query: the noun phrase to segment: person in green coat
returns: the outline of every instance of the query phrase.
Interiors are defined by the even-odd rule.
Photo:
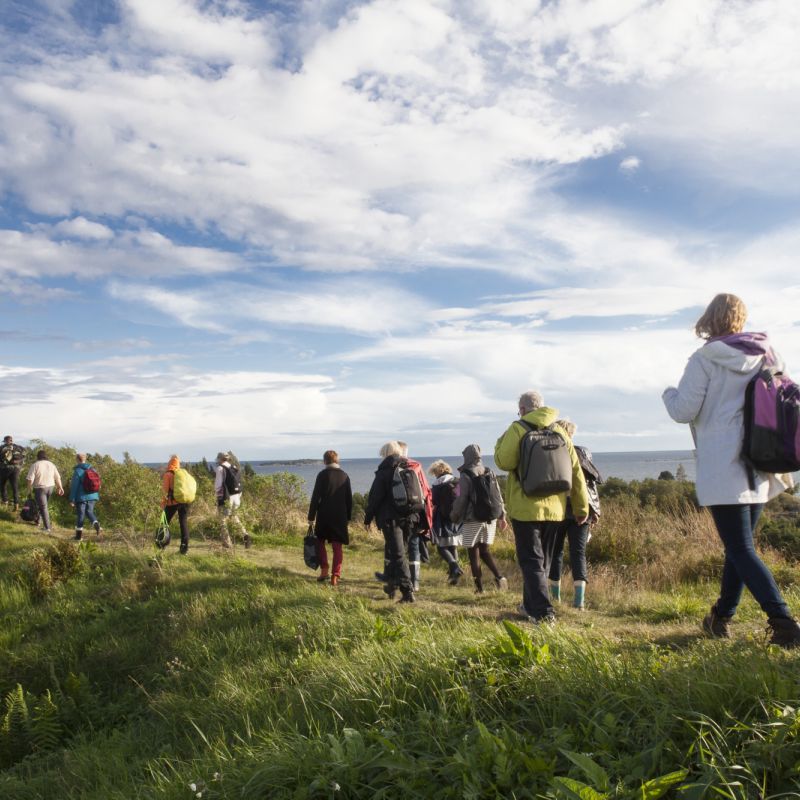
[[[555,616],[548,589],[548,576],[558,524],[565,519],[568,495],[567,491],[541,496],[529,496],[524,492],[517,473],[520,462],[520,444],[529,428],[515,420],[499,438],[495,446],[494,457],[497,467],[508,472],[506,487],[506,513],[511,522],[514,533],[517,558],[523,577],[523,602],[519,610],[535,622],[555,622]],[[556,409],[544,406],[542,395],[536,391],[527,391],[520,396],[518,405],[520,419],[534,427],[553,426],[553,430],[564,439],[572,466],[571,487],[569,497],[575,519],[580,524],[588,518],[589,508],[587,487],[578,458],[569,436],[555,424],[560,415]]]

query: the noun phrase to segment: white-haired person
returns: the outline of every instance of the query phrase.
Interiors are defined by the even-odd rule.
[[[520,610],[532,621],[538,623],[555,623],[555,615],[549,593],[548,578],[558,524],[565,519],[568,493],[563,491],[545,495],[529,495],[525,493],[518,472],[522,440],[531,429],[553,426],[554,431],[563,437],[568,452],[571,487],[569,497],[576,521],[582,525],[588,517],[589,509],[586,483],[572,442],[556,423],[559,415],[557,409],[545,406],[540,392],[532,390],[523,393],[517,403],[519,420],[514,421],[496,442],[494,456],[497,467],[507,472],[506,489],[506,508],[514,532],[516,553],[523,579],[523,602]]]
[[[748,312],[741,299],[731,294],[717,294],[695,324],[695,334],[706,342],[691,355],[677,387],[667,387],[662,397],[670,417],[677,422],[690,424],[695,443],[696,461],[696,492],[699,503],[711,513],[725,552],[719,597],[702,623],[703,629],[713,637],[730,637],[730,624],[746,586],[766,614],[772,633],[770,643],[785,647],[800,646],[800,627],[793,617],[770,571],[757,554],[753,539],[755,527],[766,502],[787,487],[777,475],[748,469],[741,456],[744,433],[745,390],[767,359],[782,369],[782,360],[773,350],[765,333],[744,332]]]
[[[439,459],[431,464],[428,471],[436,481],[431,485],[433,513],[432,535],[439,554],[448,566],[448,582],[452,585],[456,585],[463,573],[458,561],[457,548],[463,544],[459,526],[451,520],[451,512],[456,498],[458,483],[452,472],[451,466],[443,460]]]
[[[551,598],[557,602],[561,601],[561,579],[565,539],[568,544],[570,568],[573,581],[573,607],[583,610],[585,606],[585,593],[587,581],[587,567],[586,550],[588,542],[591,537],[590,528],[600,517],[600,501],[597,486],[602,480],[599,472],[591,460],[591,453],[585,448],[575,445],[575,449],[586,481],[589,506],[589,518],[579,525],[572,512],[570,499],[568,499],[565,520],[558,525],[549,575]],[[577,429],[575,423],[566,419],[556,421],[558,425],[572,440]]]
[[[384,590],[390,598],[394,598],[397,590],[401,592],[401,602],[415,602],[404,537],[404,531],[408,529],[407,515],[398,512],[393,499],[392,483],[395,469],[402,460],[402,446],[396,441],[384,443],[379,452],[382,460],[377,469],[369,493],[368,504],[365,513],[365,525],[369,526],[374,520],[384,536],[385,550]]]
[[[504,529],[506,525],[505,518],[505,508],[501,509],[497,518],[490,521],[480,521],[475,517],[473,479],[483,475],[487,469],[482,462],[480,446],[476,444],[470,444],[461,452],[465,462],[459,467],[460,475],[457,495],[451,511],[451,519],[460,525],[463,546],[467,549],[476,594],[482,594],[484,590],[482,575],[481,561],[485,564],[494,577],[496,587],[502,592],[509,588],[507,579],[500,570],[490,550],[495,538],[497,525]]]

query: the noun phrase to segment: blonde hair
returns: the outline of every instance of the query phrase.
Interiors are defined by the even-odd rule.
[[[721,293],[715,296],[695,325],[695,333],[699,338],[710,339],[728,334],[742,332],[747,318],[747,308],[741,299],[737,295]]]
[[[571,438],[573,438],[576,431],[577,427],[575,423],[568,419],[561,419],[557,420],[556,424],[563,429],[566,434]]]
[[[431,464],[428,470],[429,474],[430,474],[437,478],[445,474],[452,474],[452,467],[446,462],[444,460],[438,459]]]
[[[379,456],[383,458],[391,456],[401,456],[402,452],[400,444],[396,441],[391,441],[384,444],[379,451]]]

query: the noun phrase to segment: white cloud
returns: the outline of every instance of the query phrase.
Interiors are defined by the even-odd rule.
[[[638,170],[641,165],[641,160],[635,156],[629,156],[621,161],[619,167],[622,172],[627,173],[632,173]]]
[[[339,330],[362,335],[375,336],[417,328],[420,319],[429,316],[430,305],[425,299],[380,280],[341,279],[336,281],[311,282],[297,288],[251,286],[246,284],[218,284],[211,290],[184,290],[178,294],[157,287],[115,282],[108,288],[114,299],[136,304],[143,303],[163,311],[186,326],[218,332],[229,331],[231,327],[231,314],[234,313],[239,326],[262,323],[280,327],[326,330]]]
[[[113,231],[108,227],[102,224],[88,220],[81,216],[71,219],[62,221],[54,226],[54,231],[59,234],[69,238],[95,240],[111,240],[114,236]]]

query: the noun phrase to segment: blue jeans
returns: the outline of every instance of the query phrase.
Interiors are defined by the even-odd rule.
[[[94,512],[95,500],[88,500],[84,501],[78,501],[75,503],[76,515],[76,530],[82,530],[85,517],[92,523],[96,523],[97,519]]]
[[[559,581],[562,573],[563,563],[564,542],[566,537],[568,542],[570,557],[570,568],[573,581],[587,581],[586,549],[590,527],[588,522],[580,525],[573,519],[569,519],[557,524],[558,528],[555,539],[553,556],[549,573],[550,581]]]
[[[790,617],[790,612],[771,573],[756,553],[753,540],[753,533],[764,504],[735,504],[708,506],[725,549],[725,557],[719,598],[716,603],[716,613],[720,616],[727,617],[735,615],[744,588],[747,587],[768,617]]]

